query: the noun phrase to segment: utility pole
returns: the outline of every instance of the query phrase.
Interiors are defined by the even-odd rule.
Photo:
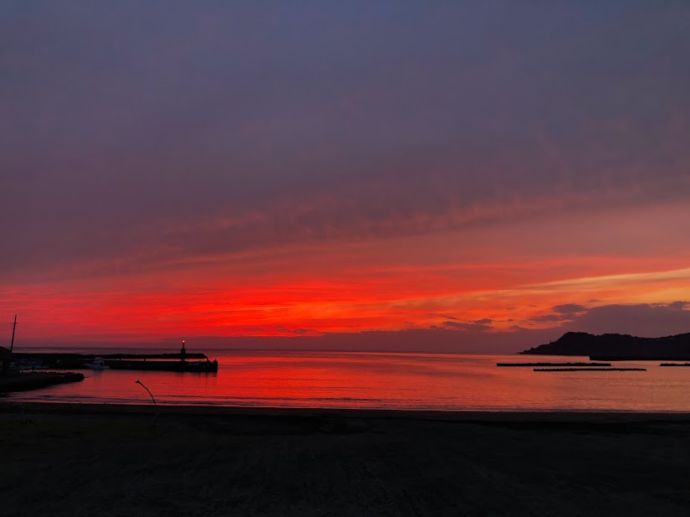
[[[17,315],[15,314],[12,331],[12,335],[10,344],[9,351],[4,355],[2,363],[2,369],[0,372],[0,374],[5,375],[8,373],[10,365],[12,352],[15,338],[17,318]]]
[[[12,331],[12,335],[10,345],[10,353],[12,353],[15,339],[16,328],[17,322],[17,316],[15,313]]]

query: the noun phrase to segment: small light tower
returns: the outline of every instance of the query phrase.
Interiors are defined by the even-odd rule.
[[[184,338],[182,341],[181,351],[180,349],[180,355],[181,361],[185,361],[186,359],[186,342]]]

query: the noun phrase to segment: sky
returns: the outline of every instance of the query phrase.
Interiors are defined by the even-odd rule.
[[[19,313],[18,339],[26,345],[68,346],[102,344],[125,346],[176,342],[182,337],[205,346],[320,347],[371,350],[505,352],[539,344],[570,330],[630,333],[651,336],[690,332],[690,93],[690,4],[684,1],[562,1],[382,2],[44,1],[4,0],[0,7],[0,344],[9,338],[12,316]]]

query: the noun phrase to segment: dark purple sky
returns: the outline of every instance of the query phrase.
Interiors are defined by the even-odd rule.
[[[0,8],[0,217],[3,229],[0,259],[0,310],[6,320],[18,309],[36,326],[29,334],[137,339],[183,332],[219,336],[419,330],[443,325],[442,312],[464,323],[491,319],[491,332],[513,332],[529,325],[557,327],[549,308],[575,302],[590,309],[624,305],[661,306],[690,298],[690,94],[690,4],[684,1],[534,2],[257,2],[93,1],[33,2],[4,1]],[[664,332],[665,320],[660,316],[647,333]]]

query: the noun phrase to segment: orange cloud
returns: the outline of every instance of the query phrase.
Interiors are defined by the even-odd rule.
[[[523,220],[481,227],[400,237],[289,246],[234,254],[215,254],[157,268],[114,271],[112,265],[103,271],[42,281],[6,283],[0,293],[0,312],[10,317],[17,310],[21,315],[23,335],[35,341],[61,339],[83,342],[111,340],[137,341],[184,335],[249,336],[283,336],[349,332],[432,328],[453,320],[465,324],[490,319],[492,332],[507,332],[516,327],[540,329],[558,326],[560,321],[548,319],[552,307],[564,304],[579,304],[587,307],[626,303],[666,303],[690,298],[690,247],[680,237],[690,223],[690,210],[684,204],[648,206],[643,213],[633,208]]]

